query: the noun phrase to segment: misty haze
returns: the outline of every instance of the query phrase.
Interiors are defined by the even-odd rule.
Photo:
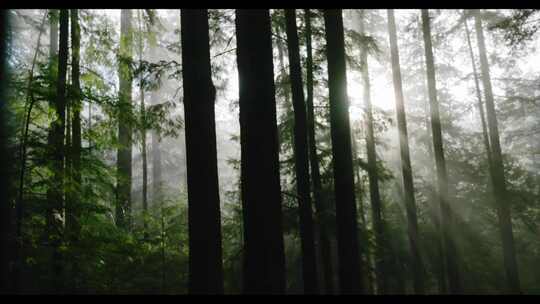
[[[1,294],[540,294],[540,10],[338,9],[100,9],[14,9],[1,11],[0,131],[1,145]]]

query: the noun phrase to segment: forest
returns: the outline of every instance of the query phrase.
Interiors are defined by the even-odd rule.
[[[286,294],[377,295],[540,294],[540,9],[69,9],[1,9],[0,22],[0,294]]]

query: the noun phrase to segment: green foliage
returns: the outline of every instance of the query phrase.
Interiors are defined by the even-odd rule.
[[[31,14],[16,10],[12,14],[21,24],[21,39],[11,47],[9,61],[11,68],[8,99],[16,136],[9,146],[17,157],[14,187],[23,193],[22,202],[14,199],[21,212],[19,276],[20,293],[50,293],[55,278],[51,269],[53,254],[52,241],[60,241],[59,251],[63,264],[63,278],[76,293],[105,294],[174,294],[187,292],[188,270],[187,192],[185,188],[183,137],[181,49],[178,33],[178,11],[169,12],[147,9],[142,12],[141,28],[133,26],[133,41],[141,41],[142,54],[134,59],[119,54],[119,25],[110,14],[92,10],[80,10],[82,126],[81,183],[68,179],[62,192],[78,194],[71,205],[77,212],[79,231],[76,238],[68,237],[67,215],[55,214],[65,226],[63,235],[49,233],[47,192],[51,187],[51,148],[48,142],[49,127],[56,117],[51,104],[55,96],[57,76],[56,57],[48,58],[47,42],[35,43],[40,30],[45,41],[48,27],[42,25],[43,11]],[[470,16],[468,11],[431,11],[437,81],[445,154],[449,174],[452,204],[456,218],[460,264],[467,293],[498,293],[504,289],[504,270],[497,216],[478,116],[469,59],[463,44],[463,21]],[[500,49],[491,51],[490,62],[498,77],[493,77],[497,110],[508,193],[507,200],[511,207],[515,242],[523,288],[526,293],[540,293],[540,241],[538,237],[540,218],[540,184],[538,156],[538,105],[538,73],[523,71],[520,56],[533,52],[538,30],[538,10],[482,11],[482,17],[490,25],[489,40]],[[387,260],[391,293],[411,292],[412,288],[411,265],[407,235],[407,222],[401,189],[393,110],[382,110],[374,99],[374,123],[377,151],[377,168],[383,205],[385,251],[381,257],[376,255],[367,170],[363,117],[351,117],[352,135],[357,147],[353,165],[358,174],[356,183],[359,231],[366,277],[377,257]],[[421,253],[425,261],[428,293],[438,293],[440,229],[438,219],[434,163],[425,78],[425,66],[419,12],[397,14],[400,51],[418,215]],[[293,142],[294,115],[292,106],[283,10],[272,10],[272,19],[283,219],[287,269],[287,293],[301,293],[303,285]],[[164,184],[159,193],[150,192],[148,213],[141,208],[140,150],[133,148],[133,227],[129,231],[116,227],[115,216],[117,174],[118,124],[127,122],[136,130],[133,143],[138,148],[146,131],[158,138],[161,149]],[[317,220],[327,225],[331,240],[335,242],[334,179],[329,119],[325,32],[321,10],[312,10],[312,21],[315,127],[317,153],[320,163],[324,213]],[[240,184],[240,156],[238,152],[224,162],[236,178],[231,185],[222,185],[222,239],[225,293],[242,293],[243,225]],[[385,12],[365,11],[365,34],[357,32],[358,11],[352,10],[345,34],[347,69],[354,74],[360,71],[360,50],[368,50],[371,79],[382,78],[390,85]],[[234,10],[211,9],[209,13],[210,45],[213,80],[220,98],[226,98],[232,81],[230,73],[235,67]],[[121,64],[135,83],[132,103],[120,103],[118,95],[118,75]],[[306,70],[304,10],[297,10],[302,70]],[[24,157],[26,169],[21,190],[18,183],[23,142],[27,148]],[[232,133],[217,140],[231,141],[239,148],[239,134]],[[138,106],[140,85],[147,101],[143,112]],[[238,111],[238,100],[234,97],[228,101],[228,112]],[[149,147],[149,175],[152,175],[154,146]],[[56,20],[58,16],[51,10],[44,21]],[[151,190],[154,181],[151,177],[148,186]],[[28,133],[24,135],[28,116]],[[68,100],[75,95],[69,90]]]
[[[538,21],[540,19],[533,19],[537,17],[540,10],[536,9],[522,9],[522,10],[514,10],[510,16],[501,18],[502,20],[496,22],[489,27],[490,30],[501,30],[504,34],[504,38],[509,46],[514,47],[514,48],[520,46],[523,42],[532,40],[533,36],[540,28]]]

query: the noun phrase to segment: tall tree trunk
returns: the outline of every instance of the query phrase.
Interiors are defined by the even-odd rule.
[[[145,241],[148,237],[147,229],[148,227],[148,197],[147,193],[148,185],[148,177],[147,154],[147,145],[146,141],[147,139],[146,122],[144,80],[141,74],[139,85],[140,106],[139,110],[140,112],[140,123],[141,143],[142,167],[142,197],[143,219],[143,233]],[[139,38],[139,64],[142,64],[142,60],[144,48],[143,41],[143,34],[141,12],[142,11],[138,10]]]
[[[181,9],[182,67],[184,98],[187,172],[188,195],[189,239],[189,290],[190,294],[209,293],[223,293],[223,284],[220,207],[218,177],[215,122],[214,104],[216,92],[211,77],[211,71],[208,26],[208,10]]]
[[[486,152],[488,162],[488,166],[492,167],[491,166],[492,161],[491,158],[491,149],[489,140],[489,136],[485,119],[484,106],[482,101],[481,92],[476,65],[475,58],[471,41],[470,36],[470,31],[468,25],[467,19],[465,19],[464,24],[467,42],[469,53],[471,59],[471,63],[473,71],[473,75],[475,84],[475,89],[478,103],[477,104],[478,109],[482,128],[483,141]]]
[[[51,58],[55,58],[58,54],[58,19],[59,15],[58,14],[58,10],[52,9],[51,8],[49,17],[50,23],[50,38],[49,57]]]
[[[9,178],[12,173],[12,160],[8,148],[8,144],[9,130],[7,121],[10,115],[7,100],[7,88],[6,84],[8,80],[7,73],[7,65],[6,63],[8,55],[7,49],[9,33],[8,28],[8,10],[1,10],[0,13],[0,169],[0,239],[0,293],[4,294],[11,291],[11,278],[9,266],[10,262],[10,253],[9,248],[13,246],[10,236],[10,226],[12,210],[11,202],[9,192]]]
[[[71,146],[71,175],[72,189],[66,212],[66,225],[70,246],[76,246],[80,230],[80,225],[79,221],[80,213],[80,205],[82,185],[81,164],[81,119],[80,114],[82,107],[80,80],[80,29],[77,9],[70,9],[72,58],[71,62],[72,68],[71,70],[72,74],[72,90],[71,109],[72,113],[71,132],[72,139]],[[77,292],[79,285],[79,268],[76,256],[72,263],[71,276],[70,280],[71,288],[71,292]]]
[[[492,181],[492,185],[497,206],[497,210],[503,250],[504,262],[507,284],[507,291],[510,293],[521,293],[520,283],[513,236],[509,196],[507,196],[504,168],[500,143],[498,127],[490,76],[489,67],[481,19],[479,10],[474,10],[475,23],[480,60],[480,64],[485,97],[488,125],[490,138],[492,166],[490,172]]]
[[[148,223],[147,219],[148,213],[148,197],[147,193],[148,185],[148,176],[147,153],[147,144],[146,142],[147,136],[145,127],[143,125],[141,132],[141,143],[142,165],[142,173],[143,177],[142,192],[143,221],[143,227],[145,238],[149,237],[147,233]],[[141,89],[141,98],[140,105],[141,119],[144,125],[145,121],[144,91],[143,93]]]
[[[92,128],[92,104],[89,100],[88,105],[88,132],[91,132]],[[92,141],[91,137],[89,138],[88,139],[88,152],[91,156],[92,150]]]
[[[52,180],[47,194],[49,213],[49,227],[50,231],[49,238],[53,253],[52,258],[52,292],[58,293],[63,291],[63,263],[60,248],[63,238],[63,226],[61,219],[63,215],[64,205],[64,191],[65,173],[64,169],[65,147],[65,129],[66,119],[65,115],[66,103],[66,77],[68,56],[69,14],[68,10],[62,9],[60,12],[59,24],[60,23],[58,66],[58,76],[56,86],[55,102],[52,105],[55,113],[55,117],[50,127],[50,140],[52,144],[51,162]]]
[[[279,35],[279,37],[276,41],[276,45],[278,52],[278,61],[280,73],[283,77],[286,76],[285,59],[284,49],[285,47],[283,43],[282,39]],[[288,113],[292,112],[290,107],[291,101],[291,90],[286,86],[284,86],[283,89],[284,100],[284,104],[283,108],[284,108],[286,113],[289,114]],[[281,80],[284,82],[286,81]]]
[[[341,9],[324,10],[324,18],[326,33],[330,114],[335,195],[336,207],[337,235],[339,263],[340,292],[346,294],[363,293],[363,287],[358,239],[357,220],[357,213],[355,199],[353,170],[352,165],[351,135],[348,109],[349,105],[347,90],[343,22]]]
[[[389,39],[390,41],[392,70],[396,107],[396,111],[400,145],[402,173],[406,211],[407,215],[409,240],[412,261],[414,289],[415,293],[420,294],[424,294],[424,268],[419,250],[419,246],[417,218],[412,171],[410,158],[407,128],[405,111],[399,58],[394,11],[390,9],[387,10],[388,20]]]
[[[428,214],[434,226],[437,236],[436,245],[436,267],[435,271],[437,276],[438,292],[440,294],[448,294],[447,274],[445,261],[444,244],[442,235],[441,218],[440,205],[435,187],[430,182],[427,186],[426,198],[429,203]],[[424,142],[429,159],[433,159],[433,164],[428,164],[428,180],[433,180],[435,177],[436,168],[435,167],[435,155],[433,150],[432,131],[430,121],[430,102],[428,96],[428,91],[427,84],[426,82],[424,101],[424,123],[426,131],[426,138]],[[422,22],[420,14],[418,17],[418,27],[421,28]],[[421,65],[425,67],[425,57],[420,57]]]
[[[241,149],[242,205],[243,209],[245,245],[243,287],[245,293],[285,293],[285,266],[280,187],[275,92],[273,71],[270,15],[268,10],[255,10],[237,9],[236,14],[237,57],[239,78]]]
[[[375,144],[375,137],[374,133],[372,107],[370,90],[371,90],[369,74],[368,59],[368,52],[364,45],[361,49],[360,59],[362,83],[363,83],[363,97],[365,108],[365,119],[368,166],[368,172],[370,196],[372,213],[373,229],[375,233],[375,268],[377,287],[377,294],[384,294],[387,292],[386,265],[388,264],[385,250],[386,246],[385,244],[384,223],[382,217],[382,210],[383,206],[381,200],[379,189],[379,181],[377,167],[377,162]],[[365,36],[364,27],[365,12],[363,9],[360,18],[360,34]]]
[[[440,206],[441,217],[441,228],[445,254],[446,267],[450,293],[454,294],[463,292],[460,279],[459,264],[459,258],[456,246],[454,213],[450,205],[450,200],[448,190],[448,176],[446,167],[440,118],[435,76],[435,69],[432,46],[430,23],[428,10],[421,9],[423,37],[424,39],[427,79],[429,100],[430,101],[431,125],[433,144],[437,175],[438,193],[438,198]]]
[[[308,156],[306,118],[306,105],[305,107],[299,45],[296,21],[296,13],[294,9],[285,10],[287,42],[289,58],[289,67],[294,113],[294,147],[298,202],[300,211],[300,223],[303,273],[304,291],[307,294],[319,293],[319,289],[317,279],[317,271],[315,255],[313,220],[312,216],[313,214],[310,193],[310,184]]]
[[[116,222],[117,226],[129,230],[131,225],[131,196],[132,174],[132,109],[132,70],[131,66],[132,58],[132,11],[128,9],[121,9],[121,25],[119,58],[119,107],[118,118],[119,128],[118,135],[119,147],[117,153],[117,193],[116,216]]]
[[[330,242],[328,234],[328,228],[326,224],[326,218],[327,208],[322,193],[321,174],[320,176],[319,159],[317,153],[315,134],[315,118],[313,102],[313,67],[312,48],[311,11],[308,9],[304,9],[306,27],[305,31],[306,45],[306,86],[307,96],[306,100],[307,108],[307,116],[308,140],[311,174],[311,178],[314,196],[314,201],[316,216],[319,228],[319,236],[324,282],[324,289],[327,294],[332,294],[334,291],[332,280],[332,275],[333,271],[330,253]]]

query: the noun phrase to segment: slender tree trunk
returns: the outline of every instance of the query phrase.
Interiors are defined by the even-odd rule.
[[[480,64],[485,97],[488,125],[490,138],[492,166],[490,172],[491,173],[492,185],[497,206],[497,210],[503,250],[504,262],[507,284],[507,292],[519,294],[521,290],[513,235],[509,197],[507,195],[505,176],[502,154],[500,145],[498,125],[495,108],[486,49],[481,19],[479,10],[474,10],[476,32],[480,58]]]
[[[409,150],[408,137],[402,85],[395,21],[393,9],[387,10],[388,20],[388,25],[391,53],[392,71],[396,104],[396,110],[399,135],[401,159],[405,204],[407,215],[409,240],[412,262],[414,289],[415,293],[420,294],[424,294],[424,268],[419,249],[418,228],[417,221],[416,204],[414,194],[414,189],[412,171]]]
[[[49,17],[50,23],[50,38],[49,57],[52,58],[56,58],[57,55],[58,57],[58,19],[59,15],[58,14],[58,10],[52,9],[51,8]]]
[[[473,75],[475,84],[475,88],[478,104],[477,102],[482,129],[483,140],[486,151],[488,162],[488,166],[492,167],[491,153],[491,149],[489,140],[489,136],[485,119],[484,106],[482,101],[481,92],[475,60],[473,49],[470,37],[470,31],[468,25],[467,19],[465,19],[464,24],[465,29],[468,48],[471,60],[472,70],[473,68]]]
[[[285,57],[284,50],[285,46],[283,44],[281,37],[277,39],[276,40],[276,45],[278,52],[278,61],[280,73],[282,76],[286,76],[287,71],[286,70],[284,61]],[[291,106],[290,108],[291,100],[291,90],[286,86],[284,86],[283,89],[284,101],[284,105],[285,111],[287,114],[291,112]]]
[[[436,271],[439,294],[448,294],[447,272],[446,269],[444,245],[442,237],[437,237],[436,246],[437,253],[436,254]],[[426,197],[428,202],[432,202],[429,206],[429,216],[434,225],[437,236],[442,236],[440,204],[437,199],[435,187],[430,183],[428,186]],[[429,158],[435,160],[435,155],[433,149],[433,143],[431,139],[432,129],[430,126],[430,116],[429,101],[426,96],[424,107],[424,116],[427,135],[425,143]],[[436,168],[431,164],[429,166],[428,180],[433,180]],[[423,60],[422,62],[423,66],[425,63]]]
[[[72,58],[71,62],[72,68],[72,90],[71,109],[72,113],[71,132],[72,136],[71,149],[71,177],[72,189],[67,212],[66,224],[68,233],[68,240],[71,246],[76,246],[77,244],[80,231],[80,225],[79,221],[80,213],[79,206],[81,198],[82,183],[81,164],[81,152],[82,148],[81,131],[81,119],[80,114],[82,107],[80,80],[80,29],[77,9],[70,9],[71,27]],[[77,257],[72,262],[72,266],[70,282],[71,286],[71,292],[77,292],[79,285],[79,267]]]
[[[117,153],[117,193],[116,216],[116,222],[117,226],[129,230],[131,225],[131,196],[132,174],[132,109],[132,70],[131,66],[132,56],[132,11],[128,9],[121,9],[120,55],[119,70],[119,111],[118,118],[119,128],[118,135],[119,147]]]
[[[304,292],[308,294],[320,293],[317,280],[317,271],[315,255],[313,220],[313,214],[310,193],[309,162],[308,157],[306,118],[306,106],[304,100],[304,96],[298,36],[296,22],[296,13],[294,9],[285,10],[287,42],[289,58],[289,67],[294,113],[294,142],[295,166],[297,181],[297,191],[300,214],[300,224],[301,238]]]
[[[88,102],[88,132],[91,132],[92,128],[92,103],[90,102]],[[92,148],[92,140],[90,136],[88,139],[88,152],[91,156]]]
[[[72,232],[71,229],[73,225],[73,216],[72,212],[74,208],[73,205],[75,200],[74,197],[73,181],[72,158],[72,140],[71,136],[72,132],[71,116],[72,118],[71,93],[72,88],[69,73],[67,73],[66,86],[65,126],[64,157],[64,202],[63,215],[64,219],[63,228],[63,234],[62,241],[66,248],[71,247]],[[73,282],[71,278],[72,273],[70,267],[66,266],[66,272],[62,279],[65,280],[65,288],[66,292],[71,292],[73,289]],[[63,257],[65,261],[65,265],[73,264],[73,255],[68,256],[67,252]]]
[[[324,10],[324,18],[326,34],[328,65],[328,74],[332,147],[336,209],[337,233],[339,264],[340,291],[344,294],[356,294],[364,292],[362,278],[358,239],[357,220],[357,213],[355,201],[353,169],[351,149],[351,136],[348,109],[349,105],[347,90],[343,22],[341,9]]]
[[[146,139],[147,136],[145,127],[143,126],[141,131],[142,141],[141,139],[142,169],[143,176],[142,195],[143,219],[143,228],[146,239],[147,235],[147,229],[148,223],[147,219],[148,213],[148,197],[147,193],[148,185],[148,176],[147,153],[147,146]],[[145,121],[145,114],[144,97],[144,93],[141,88],[141,99],[140,104],[141,118],[144,125]]]
[[[140,122],[141,144],[142,166],[142,197],[143,219],[143,233],[145,241],[148,237],[147,229],[148,227],[148,197],[147,193],[148,185],[148,177],[147,154],[147,146],[146,141],[147,137],[146,124],[145,101],[145,97],[144,84],[143,76],[141,74],[139,85],[140,107],[139,109],[140,113]],[[143,38],[142,19],[140,10],[138,10],[139,36],[139,64],[142,64],[143,50],[144,52]]]
[[[377,294],[385,294],[388,288],[386,276],[387,260],[384,229],[384,222],[382,218],[382,210],[383,206],[381,200],[379,189],[379,180],[377,168],[377,162],[375,144],[375,138],[373,124],[373,119],[371,97],[370,91],[371,91],[368,62],[368,53],[366,47],[362,47],[360,56],[361,74],[363,86],[363,97],[365,108],[365,119],[368,166],[368,172],[370,196],[372,211],[373,229],[375,233],[375,250],[376,260],[375,267],[377,287]],[[364,27],[364,20],[365,12],[363,9],[360,19],[360,34],[365,36]]]
[[[332,294],[334,291],[332,280],[333,271],[330,253],[330,242],[328,234],[328,228],[326,224],[327,220],[326,217],[327,211],[326,204],[323,198],[319,162],[317,151],[315,135],[315,118],[313,102],[313,67],[312,48],[311,11],[308,9],[304,9],[306,27],[305,31],[306,39],[306,49],[307,53],[306,60],[306,85],[307,97],[306,101],[307,107],[307,116],[308,140],[311,174],[311,178],[314,196],[314,201],[316,216],[319,227],[320,246],[324,281],[324,289],[327,294]]]
[[[10,226],[12,210],[9,187],[9,177],[12,173],[12,160],[9,156],[8,144],[9,130],[7,120],[10,114],[7,102],[7,88],[6,84],[8,80],[7,73],[7,65],[6,63],[8,55],[7,48],[9,36],[8,25],[8,10],[1,10],[0,13],[0,169],[0,239],[0,293],[4,294],[11,291],[10,258],[10,253],[9,248],[12,246]]]
[[[439,105],[437,99],[437,93],[435,75],[435,69],[432,46],[430,23],[428,10],[424,9],[421,11],[422,19],[422,24],[425,52],[428,90],[430,105],[432,136],[437,175],[438,193],[438,199],[440,204],[442,237],[444,243],[446,267],[450,293],[454,294],[463,292],[460,276],[459,265],[459,258],[456,246],[454,213],[450,204],[450,200],[448,190],[448,177],[444,153],[441,123],[439,112]]]
[[[272,48],[270,16],[268,10],[253,10],[237,9],[236,14],[237,62],[239,74],[241,149],[242,202],[244,218],[245,251],[244,270],[244,293],[273,293],[282,294],[285,290],[285,263],[282,222],[276,114],[275,90],[273,78]]]
[[[444,244],[442,234],[440,204],[436,195],[436,189],[430,182],[427,186],[427,201],[430,202],[428,214],[435,228],[437,238],[436,245],[436,272],[439,294],[448,294],[447,274],[445,261]],[[432,181],[435,177],[435,155],[433,150],[432,131],[430,123],[430,102],[428,96],[428,91],[427,84],[426,82],[424,101],[424,122],[426,130],[426,140],[424,141],[429,159],[433,159],[433,164],[428,164],[428,180]],[[418,16],[418,23],[419,29],[422,25],[421,16]],[[425,66],[425,57],[421,57],[422,66]]]
[[[52,152],[51,156],[52,164],[51,168],[53,173],[51,184],[47,194],[49,211],[50,234],[49,237],[53,252],[52,261],[52,292],[58,293],[63,291],[63,263],[60,248],[63,238],[63,225],[61,221],[64,208],[64,192],[65,174],[64,169],[65,147],[65,127],[66,119],[65,115],[66,103],[66,79],[68,52],[68,39],[69,31],[68,27],[69,19],[69,11],[63,8],[60,12],[59,24],[60,23],[58,66],[58,76],[56,86],[56,96],[55,101],[52,105],[56,116],[51,125],[50,139],[52,144]]]
[[[181,26],[184,100],[187,167],[189,231],[189,290],[191,294],[207,293],[218,294],[223,293],[223,281],[220,207],[218,177],[214,104],[216,91],[211,78],[211,71],[208,26],[208,10],[195,10],[181,9]]]

